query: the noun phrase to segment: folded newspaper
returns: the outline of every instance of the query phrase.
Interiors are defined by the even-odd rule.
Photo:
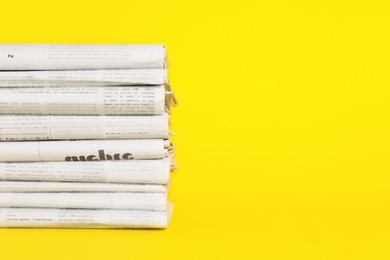
[[[49,115],[0,115],[0,141],[48,140],[63,140],[86,139],[140,139],[144,138],[155,139],[165,139],[169,138],[169,118],[166,113],[161,115],[147,116],[71,116]]]
[[[173,147],[169,139],[169,132],[171,106],[178,104],[168,78],[168,64],[164,45],[100,44],[0,44],[0,67],[0,227],[86,228],[166,228],[170,221],[173,206],[167,199],[171,171],[176,168]]]
[[[25,87],[37,87],[76,86],[86,87],[95,86],[144,86],[165,85],[169,85],[167,70],[163,69],[111,69],[109,70],[80,70],[66,71],[62,70],[54,71],[0,71],[0,87],[16,87],[20,88]]]
[[[117,210],[95,209],[91,210],[81,209],[68,209],[46,208],[0,208],[0,227],[13,227],[44,228],[127,228],[166,228],[169,224],[172,212],[173,205],[168,203],[167,209],[163,211],[137,210]]]
[[[0,114],[12,114],[16,115],[20,114],[61,115],[156,115],[163,114],[170,111],[172,100],[171,93],[165,91],[165,86],[160,85],[151,87],[137,86],[125,86],[121,87],[113,86],[85,87],[50,87],[22,88],[0,88]]]
[[[25,181],[0,181],[0,193],[4,192],[9,193],[13,192],[22,193],[31,193],[36,192],[40,193],[45,192],[128,192],[151,193],[167,193],[167,185],[149,184],[134,184],[112,183],[94,183],[60,182],[45,182],[39,181],[35,182]]]
[[[155,44],[58,44],[0,44],[0,57],[8,57],[0,60],[0,70],[6,71],[23,70],[83,70],[106,69],[163,69],[167,67],[165,45]]]
[[[171,145],[169,140],[157,139],[133,139],[131,140],[93,140],[49,141],[8,142],[0,142],[0,162],[23,162],[46,161],[89,161],[120,160],[147,159],[160,159],[170,156]]]
[[[66,192],[47,193],[39,193],[0,193],[0,208],[16,207],[17,208],[51,208],[94,209],[116,209],[139,210],[149,210],[162,211],[166,210],[167,204],[167,193],[158,193],[118,192],[114,193],[110,192],[101,192],[97,193],[83,192]]]
[[[28,162],[0,163],[0,181],[16,181],[71,182],[98,183],[153,184],[161,184],[165,185],[169,182],[172,165],[171,158],[165,158],[154,160],[125,160],[117,161],[113,160],[93,161],[80,161],[71,163],[67,162]]]

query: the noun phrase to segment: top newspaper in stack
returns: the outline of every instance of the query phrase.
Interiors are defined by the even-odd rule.
[[[0,44],[0,70],[8,71],[17,70],[84,70],[107,69],[165,69],[167,65],[165,46],[160,44],[143,44],[141,45],[131,44],[39,44]]]

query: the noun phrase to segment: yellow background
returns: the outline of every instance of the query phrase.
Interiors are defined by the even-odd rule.
[[[390,8],[382,1],[193,1],[70,1],[9,1],[0,3],[0,42],[119,43],[163,43],[167,45],[171,64],[170,77],[180,103],[173,116],[173,130],[180,133],[174,138],[181,170],[174,176],[170,197],[176,206],[171,226],[162,231],[49,230],[0,229],[0,259],[266,259],[390,259],[389,238],[389,201],[390,197],[389,182],[390,129],[389,114]]]

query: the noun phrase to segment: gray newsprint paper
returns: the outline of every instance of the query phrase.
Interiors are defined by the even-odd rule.
[[[173,204],[169,203],[165,211],[136,210],[118,210],[96,209],[92,210],[88,209],[70,209],[42,208],[0,208],[0,227],[21,228],[21,227],[28,228],[166,228],[169,224],[173,208]]]
[[[75,162],[30,162],[0,163],[0,181],[17,181],[70,182],[108,183],[124,183],[129,184],[133,183],[144,184],[168,184],[170,178],[171,166],[171,159],[167,158],[154,160],[143,160],[99,161],[89,162],[85,161]]]
[[[0,181],[0,193],[5,192],[30,193],[37,192],[41,193],[46,192],[114,192],[129,192],[152,193],[163,193],[167,192],[167,185],[149,184],[130,184],[108,183],[93,183],[71,182],[46,182],[38,181],[34,182],[28,181]]]
[[[103,69],[162,69],[166,67],[166,51],[164,45],[156,44],[55,44],[0,44],[0,70],[80,70]]]
[[[34,88],[0,88],[0,114],[12,114],[17,115],[21,114],[52,115],[151,115],[164,114],[170,105],[165,103],[171,101],[170,94],[166,94],[164,85],[160,86],[146,87],[52,87],[48,88],[44,87]]]
[[[112,161],[80,162],[68,163],[70,162],[27,162],[5,163],[0,163],[0,181],[26,181],[63,182],[81,182],[104,183],[136,183],[140,184],[144,183],[153,184],[168,184],[170,178],[171,166],[171,159],[169,158],[154,160],[134,160]]]
[[[152,159],[160,159],[169,156],[170,143],[169,140],[157,139],[135,139],[127,140],[87,140],[65,141],[35,141],[13,142],[0,142],[0,162],[22,162],[45,161],[96,161],[113,160]]]
[[[66,86],[82,86],[86,87],[91,86],[115,86],[119,85],[126,86],[133,86],[137,85],[148,86],[169,84],[167,71],[163,69],[135,69],[127,70],[123,69],[121,70],[79,70],[57,71],[0,71],[0,87],[43,87]]]
[[[132,192],[120,193],[105,193],[101,192],[95,193],[79,193],[59,192],[57,193],[0,193],[0,208],[61,208],[84,209],[122,209],[145,210],[149,210],[162,211],[166,210],[167,204],[167,193],[136,193]]]
[[[48,115],[0,115],[0,141],[48,140],[93,139],[119,139],[160,138],[169,138],[169,119],[166,113],[161,115],[147,116],[70,116]]]

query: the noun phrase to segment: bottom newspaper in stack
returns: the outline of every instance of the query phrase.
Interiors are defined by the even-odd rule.
[[[168,140],[157,139],[153,140],[110,140],[27,142],[1,142],[0,158],[0,226],[7,227],[58,227],[81,228],[164,228],[168,226],[172,210],[172,204],[168,202],[167,195],[172,165],[171,148]],[[117,160],[118,155],[141,160]],[[23,162],[15,162],[22,157]],[[56,161],[61,159],[69,161]]]

